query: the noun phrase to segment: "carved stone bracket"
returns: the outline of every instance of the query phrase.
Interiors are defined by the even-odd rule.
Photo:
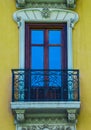
[[[76,6],[76,0],[64,0],[66,1],[62,0],[48,0],[46,3],[46,0],[16,0],[16,7],[19,8],[34,8],[38,7],[39,8],[40,7],[45,8],[43,7],[54,8],[63,8],[61,9],[65,8],[66,9],[71,8],[75,8]]]
[[[71,122],[76,122],[76,118],[77,114],[76,109],[68,109],[67,111],[68,117],[68,121]]]
[[[25,110],[15,110],[16,114],[16,121],[19,122],[23,122],[25,119]]]
[[[21,24],[22,24],[21,21],[22,20],[21,16],[17,16],[19,17],[16,17],[16,20],[18,28],[20,28]]]

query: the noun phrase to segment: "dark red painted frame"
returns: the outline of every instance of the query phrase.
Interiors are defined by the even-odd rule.
[[[31,44],[30,40],[31,42],[30,31],[32,29],[42,29],[46,30],[45,32],[45,36],[43,37],[46,37],[44,42],[46,43],[46,46],[48,46],[48,36],[47,38],[48,29],[61,29],[62,33],[62,44],[58,46],[61,46],[62,46],[62,67],[63,71],[65,69],[67,69],[67,24],[65,23],[45,23],[47,24],[43,23],[25,23],[25,69],[31,69],[31,48],[32,46],[36,46],[35,44],[31,45],[30,42]],[[68,97],[68,95],[67,90],[68,92],[67,83],[66,85],[67,81],[64,81],[67,77],[64,78],[62,75],[63,88],[60,88],[59,94],[61,90],[65,98],[65,101]],[[47,47],[44,47],[44,58],[45,56],[44,65],[44,69],[48,69],[48,51]],[[29,79],[26,73],[25,80],[26,81],[25,84],[27,84],[29,80]],[[25,98],[27,98],[29,96],[28,93],[25,92]],[[38,46],[43,46],[43,44],[39,44],[39,45],[37,43],[37,47]],[[58,45],[54,44],[49,46],[57,46],[59,45],[57,44]],[[27,90],[27,85],[25,85],[26,87]],[[66,89],[66,94],[65,92]],[[30,91],[30,88],[29,89]],[[36,94],[37,96],[37,93]]]
[[[45,58],[44,63],[44,69],[48,69],[48,51],[47,46],[62,46],[62,69],[67,69],[67,24],[65,23],[45,23],[47,24],[43,23],[40,24],[36,23],[25,23],[25,69],[31,69],[31,49],[29,49],[33,46],[36,46],[36,44],[31,45],[30,42],[31,44],[30,30],[33,29],[44,29],[45,41],[44,41],[46,44],[46,48],[44,45],[44,60]],[[58,45],[59,44],[48,45],[48,40],[47,42],[48,38],[48,29],[61,29],[62,33],[62,44]],[[43,46],[43,44],[37,44],[37,46]]]

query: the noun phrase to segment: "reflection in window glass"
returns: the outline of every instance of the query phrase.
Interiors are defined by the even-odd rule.
[[[32,69],[43,69],[43,59],[44,61],[43,56],[44,58],[43,51],[43,47],[32,47],[32,64],[31,65]]]
[[[49,30],[49,44],[60,44],[61,42],[61,30]]]
[[[44,31],[42,30],[32,30],[31,33],[31,43],[34,44],[43,44],[44,42]]]
[[[31,72],[31,86],[34,87],[43,87],[44,85],[44,72],[42,71],[35,71]]]
[[[61,69],[62,60],[61,59],[61,47],[49,47],[49,69]]]
[[[52,87],[61,87],[62,83],[62,77],[60,73],[56,71],[52,72],[54,71],[50,72],[49,73],[49,86]]]

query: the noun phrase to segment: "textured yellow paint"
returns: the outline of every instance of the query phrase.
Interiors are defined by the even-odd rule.
[[[11,74],[11,69],[14,68],[18,68],[18,31],[16,23],[12,20],[13,11],[14,13],[16,10],[15,4],[15,0],[1,0],[0,3],[0,130],[15,130],[15,127],[13,118],[12,113],[10,108],[11,94],[11,79],[12,81]]]
[[[77,130],[91,130],[91,84],[90,86],[91,78],[91,1],[89,0],[84,0],[86,1],[81,0],[77,0],[77,7],[75,11],[79,14],[79,21],[76,25],[73,31],[73,44],[74,64],[74,68],[78,68],[80,71],[80,82],[81,104],[81,108],[80,115],[78,119],[77,128]]]
[[[18,68],[18,59],[19,55],[18,48],[18,31],[16,23],[14,22],[12,18],[13,12],[17,11],[16,10],[15,4],[15,0],[3,0],[1,1],[0,2],[0,130],[15,130],[14,122],[12,114],[10,107],[11,95],[11,69],[14,68]],[[76,25],[73,31],[73,54],[74,54],[73,58],[74,64],[74,68],[78,68],[80,71],[80,79],[81,97],[81,108],[80,115],[78,119],[77,128],[77,130],[91,130],[91,87],[90,83],[91,79],[91,1],[89,0],[84,0],[86,1],[81,0],[77,0],[77,7],[75,11],[78,12],[79,16],[79,21]]]

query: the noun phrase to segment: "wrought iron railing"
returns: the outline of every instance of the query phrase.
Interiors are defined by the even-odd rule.
[[[13,102],[18,101],[79,101],[79,70],[35,70],[17,69],[13,69],[12,72],[12,100]]]

